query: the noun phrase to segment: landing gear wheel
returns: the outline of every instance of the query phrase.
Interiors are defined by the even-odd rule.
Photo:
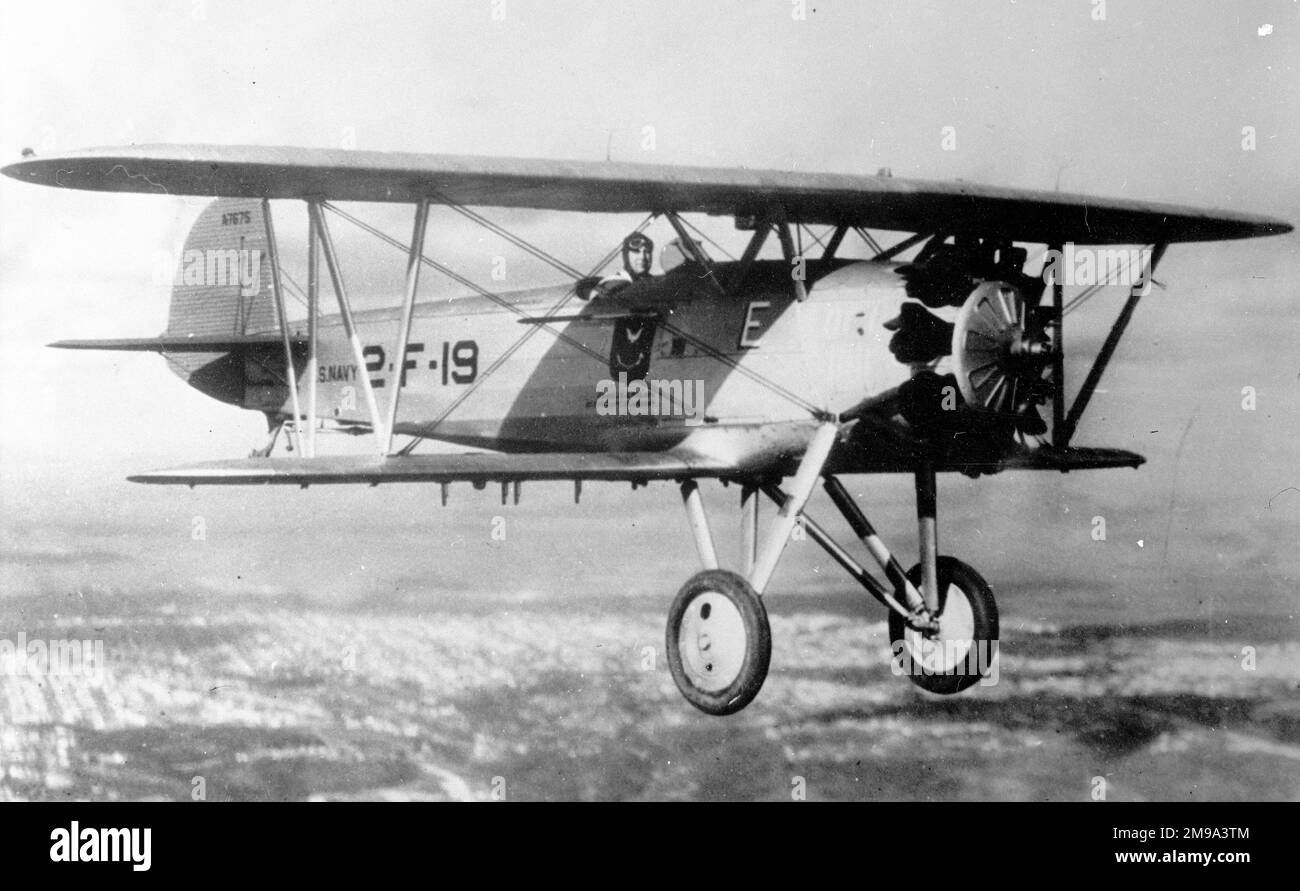
[[[690,578],[678,593],[669,611],[666,640],[669,667],[677,687],[688,702],[708,714],[720,716],[735,713],[750,703],[760,690],[769,668],[771,649],[770,629],[764,605],[749,583],[741,575],[725,570],[706,570]]]
[[[931,693],[950,695],[960,692],[979,682],[996,656],[999,631],[997,610],[992,591],[982,577],[967,565],[952,557],[940,556],[936,562],[939,599],[939,630],[936,636],[929,636],[908,627],[903,617],[891,611],[888,619],[891,647],[913,683]],[[908,573],[908,578],[919,589],[922,583],[921,565],[917,564]]]

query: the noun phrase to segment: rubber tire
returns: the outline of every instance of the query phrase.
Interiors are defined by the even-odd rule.
[[[975,630],[974,641],[986,640],[991,642],[992,650],[995,654],[999,632],[998,614],[993,593],[986,581],[971,567],[955,558],[940,555],[937,560],[937,571],[940,600],[939,609],[941,616],[945,606],[949,585],[955,585],[965,593],[973,614]],[[928,674],[914,671],[908,672],[909,680],[928,692],[944,695],[956,694],[980,682],[982,675],[954,670],[944,674]],[[891,610],[888,617],[889,637],[892,652],[895,643],[904,640],[904,632],[908,630],[904,618]],[[906,573],[908,578],[919,590],[922,583],[922,569],[919,563]]]
[[[718,569],[702,571],[688,579],[676,596],[668,613],[666,640],[669,667],[676,685],[684,698],[701,711],[714,716],[725,716],[739,711],[749,704],[759,692],[767,675],[771,654],[771,632],[765,608],[762,601],[745,578],[733,572]],[[688,606],[694,598],[705,591],[711,591],[721,595],[734,605],[742,618],[746,640],[746,653],[736,679],[723,690],[709,692],[694,686],[683,668],[679,642],[680,627]]]

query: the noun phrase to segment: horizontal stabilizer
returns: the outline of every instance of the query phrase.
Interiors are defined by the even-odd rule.
[[[62,349],[186,353],[206,353],[231,352],[260,347],[282,347],[284,338],[279,334],[259,334],[255,335],[205,335],[89,340],[65,340],[52,343],[47,346]],[[294,336],[290,341],[296,346],[306,346],[306,338]]]

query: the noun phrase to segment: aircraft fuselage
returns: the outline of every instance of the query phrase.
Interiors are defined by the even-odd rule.
[[[901,384],[912,371],[891,354],[885,321],[897,315],[906,295],[894,263],[842,262],[809,265],[809,298],[797,302],[784,263],[757,263],[738,292],[725,297],[689,263],[659,277],[633,283],[613,296],[582,302],[564,285],[501,294],[504,305],[480,296],[416,304],[404,369],[397,369],[398,309],[358,312],[355,321],[365,363],[357,363],[338,316],[321,317],[317,367],[308,368],[305,355],[295,362],[303,411],[314,378],[317,417],[350,424],[370,423],[363,387],[368,380],[383,411],[393,386],[402,386],[396,433],[505,450],[634,450],[667,448],[711,431],[741,430],[760,425],[807,425],[814,410],[843,411],[865,397]],[[246,375],[243,407],[275,414],[291,415],[288,388],[278,379]],[[716,275],[726,282],[732,264],[719,264]]]

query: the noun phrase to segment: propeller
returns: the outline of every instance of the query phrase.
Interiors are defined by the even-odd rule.
[[[1041,423],[1035,408],[1050,395],[1050,385],[1043,375],[1056,356],[1051,341],[1024,295],[1018,288],[1001,281],[984,281],[972,291],[961,308],[954,326],[952,348],[953,366],[959,389],[967,405],[972,409],[1021,419],[1030,427]]]

